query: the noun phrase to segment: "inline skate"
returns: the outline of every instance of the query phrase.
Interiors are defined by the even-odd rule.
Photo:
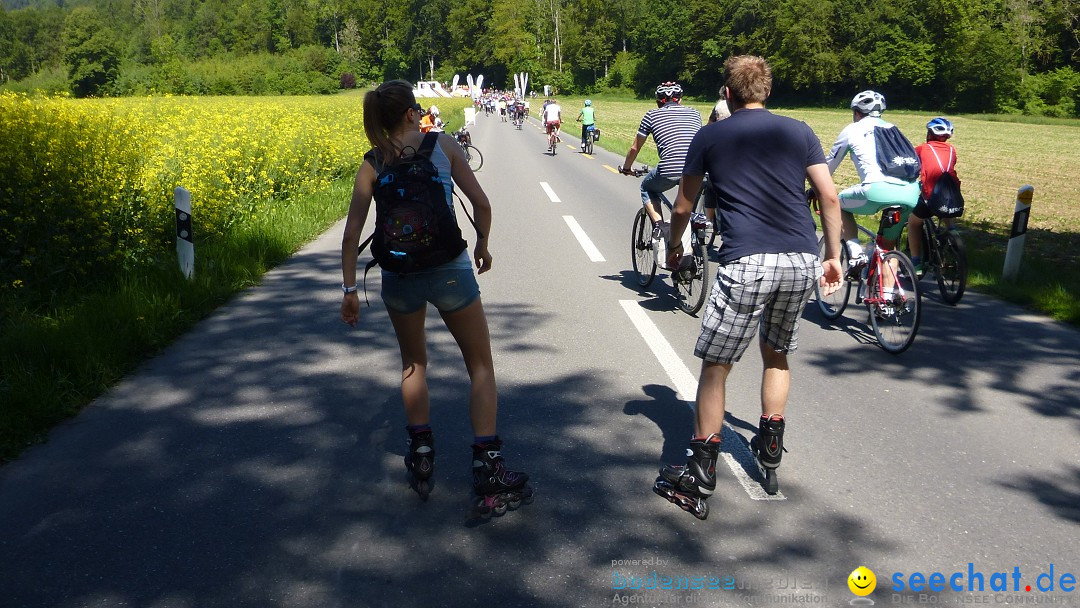
[[[493,442],[472,445],[473,455],[472,472],[474,492],[476,497],[471,517],[487,519],[492,516],[500,516],[508,510],[513,510],[532,501],[533,491],[527,484],[528,476],[525,472],[510,471],[505,467],[501,453],[502,441],[497,439]]]
[[[688,459],[686,465],[667,465],[661,468],[653,488],[654,492],[704,521],[708,515],[708,507],[706,500],[714,493],[716,482],[715,466],[718,456],[720,443],[719,436],[713,434],[704,440],[692,439],[687,451]]]
[[[426,501],[430,492],[430,480],[433,474],[435,453],[432,430],[410,433],[408,441],[409,449],[404,461],[410,476],[410,485],[419,495],[422,500]]]
[[[763,486],[767,494],[774,495],[778,493],[778,483],[776,471],[781,462],[783,449],[783,437],[785,426],[785,420],[782,414],[774,414],[770,416],[764,415],[760,418],[758,435],[751,440],[750,447],[755,456],[760,471],[764,479]]]

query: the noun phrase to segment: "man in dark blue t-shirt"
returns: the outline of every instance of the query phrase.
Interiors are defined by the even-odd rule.
[[[654,491],[701,518],[708,511],[704,501],[715,488],[714,468],[725,416],[725,382],[734,362],[738,361],[758,333],[764,366],[761,395],[762,413],[757,437],[751,442],[769,494],[777,493],[776,471],[783,451],[784,411],[791,380],[786,355],[797,348],[798,318],[818,281],[825,295],[838,289],[842,277],[839,259],[840,211],[838,198],[819,140],[805,123],[770,113],[763,104],[771,91],[771,69],[762,57],[737,56],[724,63],[725,86],[721,92],[733,113],[729,118],[702,128],[690,144],[672,218],[668,262],[677,264],[682,254],[681,238],[705,173],[717,194],[723,241],[716,280],[704,316],[694,354],[703,360],[695,411],[695,431],[686,465],[662,467]],[[826,259],[819,261],[815,226],[803,192],[807,177],[820,198],[822,226],[826,244]]]

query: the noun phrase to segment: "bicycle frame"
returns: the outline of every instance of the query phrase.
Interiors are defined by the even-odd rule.
[[[638,286],[645,287],[652,281],[658,267],[666,269],[669,273],[669,278],[676,291],[679,308],[692,316],[701,310],[708,292],[710,276],[709,267],[708,238],[709,222],[705,215],[697,212],[692,213],[683,236],[685,250],[682,262],[675,268],[669,268],[664,258],[663,243],[654,236],[653,225],[643,205],[636,213],[631,239],[631,247],[634,269],[638,276]],[[662,193],[657,193],[660,199],[671,211],[673,203]],[[647,168],[631,172],[639,176],[648,172]]]
[[[885,253],[892,250],[883,247],[884,238],[881,232],[875,233],[860,225],[856,225],[859,231],[872,238],[875,244],[868,261],[867,275],[865,279],[860,279],[860,283],[877,286],[877,293],[863,296],[860,289],[856,296],[856,304],[863,304],[884,306],[892,302],[885,299],[884,289],[895,287],[899,282],[896,269],[889,265],[887,274],[884,270],[886,266],[883,258]],[[891,226],[899,223],[901,212],[886,210],[882,217],[882,229],[888,222]],[[902,302],[906,302],[906,294],[902,294]],[[874,281],[879,276],[883,277],[881,281]],[[885,214],[890,214],[887,218]]]

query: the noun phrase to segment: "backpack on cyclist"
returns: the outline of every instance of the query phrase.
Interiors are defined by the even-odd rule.
[[[964,210],[964,199],[960,189],[960,184],[957,178],[951,173],[956,161],[955,150],[949,145],[949,156],[946,163],[942,163],[935,148],[927,146],[933,156],[941,172],[926,203],[931,212],[938,217],[945,218],[951,218],[960,217]]]
[[[451,209],[447,202],[444,186],[430,157],[438,138],[438,133],[427,133],[420,147],[413,155],[401,158],[394,165],[383,165],[380,153],[376,150],[369,151],[365,156],[379,172],[373,194],[376,208],[375,231],[359,248],[361,252],[370,242],[373,259],[365,268],[365,272],[376,264],[388,271],[400,273],[414,272],[435,267],[455,259],[467,246]]]
[[[877,152],[877,160],[883,174],[887,176],[910,182],[915,182],[920,178],[921,165],[918,155],[910,141],[904,136],[896,126],[892,125],[887,127],[878,126],[874,128],[874,135]]]
[[[935,216],[943,218],[956,218],[964,214],[964,199],[960,189],[960,182],[950,173],[943,173],[937,180],[927,202],[928,207]]]

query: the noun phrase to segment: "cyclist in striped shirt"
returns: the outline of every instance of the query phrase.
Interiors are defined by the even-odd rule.
[[[646,113],[641,122],[634,142],[628,151],[620,172],[631,175],[633,163],[651,133],[655,141],[660,159],[659,164],[642,179],[640,187],[642,203],[655,224],[660,227],[663,223],[662,204],[659,194],[678,185],[682,174],[687,151],[694,136],[702,126],[701,114],[694,108],[680,105],[683,88],[676,82],[663,82],[656,90],[657,108]]]

